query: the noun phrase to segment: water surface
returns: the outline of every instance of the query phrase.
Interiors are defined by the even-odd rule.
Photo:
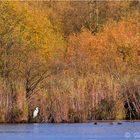
[[[0,140],[126,140],[134,140],[138,139],[140,140],[140,122],[136,122],[132,123],[128,122],[125,122],[120,125],[119,126],[116,122],[112,125],[108,123],[99,123],[96,125],[93,123],[65,124],[1,124],[0,127]]]

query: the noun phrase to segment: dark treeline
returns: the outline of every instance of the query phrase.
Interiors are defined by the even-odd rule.
[[[62,1],[64,2],[52,1],[41,1],[33,2],[29,1],[15,2],[0,2],[0,122],[84,122],[92,120],[107,120],[140,119],[140,1],[94,1],[90,0],[84,2]],[[38,105],[39,109],[39,116],[33,119],[32,115],[33,111]]]

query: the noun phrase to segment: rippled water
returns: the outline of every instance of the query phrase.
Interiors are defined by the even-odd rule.
[[[92,123],[86,123],[80,124],[82,123],[76,124],[4,124],[0,125],[0,140],[126,140],[134,140],[138,139],[140,140],[140,122],[131,123],[129,122],[125,122],[120,125],[119,126],[116,122],[112,125],[108,123],[97,123],[99,124],[95,125]]]

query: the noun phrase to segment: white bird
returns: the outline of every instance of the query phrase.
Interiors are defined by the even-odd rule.
[[[39,112],[39,108],[37,106],[33,113],[33,118],[37,117]]]

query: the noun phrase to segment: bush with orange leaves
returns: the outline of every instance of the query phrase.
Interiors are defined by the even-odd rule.
[[[86,97],[86,94],[90,94],[90,100],[86,101],[86,105],[89,111],[87,114],[93,114],[95,115],[88,118],[101,119],[138,119],[140,111],[139,109],[140,85],[138,81],[140,77],[139,74],[140,59],[138,53],[140,49],[140,36],[139,29],[140,31],[139,17],[135,18],[125,18],[121,21],[117,23],[115,22],[108,22],[101,31],[94,35],[89,31],[85,29],[80,33],[69,36],[69,43],[67,49],[67,66],[69,70],[69,74],[75,79],[76,87],[75,87],[78,91],[80,90],[84,93],[78,92],[77,102],[81,98],[83,93]],[[85,84],[89,87],[92,87],[90,91],[86,91],[86,88],[84,90],[80,89],[86,85],[80,86],[79,80],[87,81],[82,83]],[[106,103],[105,108],[101,108],[102,103]],[[117,109],[118,101],[121,106]],[[86,100],[85,96],[83,100]],[[88,117],[86,115],[86,120]]]

